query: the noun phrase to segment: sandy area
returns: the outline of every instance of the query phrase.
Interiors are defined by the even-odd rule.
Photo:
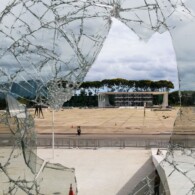
[[[135,134],[166,133],[170,133],[173,129],[173,125],[177,115],[178,109],[173,109],[170,111],[153,111],[150,109],[146,109],[144,117],[144,110],[142,109],[129,108],[129,109],[125,108],[93,109],[83,109],[76,108],[72,109],[63,109],[57,112],[54,112],[54,117],[55,133],[73,133],[75,134],[77,126],[81,126],[82,132],[83,133],[108,134]],[[43,109],[44,118],[35,117],[35,121],[36,131],[39,133],[51,133],[52,129],[52,112],[48,109]],[[1,125],[0,130],[2,134],[8,130],[5,126]],[[34,117],[34,111],[32,108],[30,111]]]
[[[173,125],[177,115],[178,109],[174,109],[171,111],[153,111],[150,109],[146,109],[145,114],[143,109],[120,109],[116,108],[104,109],[65,109],[54,113],[54,118],[55,132],[60,133],[75,133],[77,125],[82,127],[82,133],[104,133],[102,134],[110,133],[121,134],[128,133],[126,134],[143,133],[170,133],[173,129]],[[44,111],[44,119],[39,118],[35,118],[36,130],[40,133],[50,133],[52,128],[52,112],[46,108]]]

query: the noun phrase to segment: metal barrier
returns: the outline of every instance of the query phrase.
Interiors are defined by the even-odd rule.
[[[168,146],[169,140],[149,140],[139,139],[135,140],[123,139],[110,139],[106,138],[98,139],[85,139],[65,138],[56,138],[55,141],[55,147],[77,148],[94,148],[113,147],[123,148],[128,147],[140,147],[151,148],[156,147],[161,148],[165,148]],[[38,138],[37,145],[39,147],[45,147],[52,146],[52,140],[50,139],[40,138],[39,140]]]
[[[127,147],[154,148],[154,147],[159,148],[167,148],[170,140],[168,139],[161,139],[157,136],[155,137],[151,137],[150,139],[142,137],[132,138],[116,138],[118,137],[110,138],[92,138],[76,137],[72,138],[62,137],[59,136],[55,138],[55,147],[77,148],[93,148],[114,147],[123,148]],[[187,148],[194,148],[195,146],[195,140],[188,138],[182,139],[181,137],[178,139],[171,140],[171,144],[176,144],[182,147]],[[50,137],[46,137],[42,136],[37,138],[37,146],[40,147],[52,147],[52,138]],[[0,136],[0,146],[12,146],[15,140],[14,139],[10,137],[6,137],[2,138]]]

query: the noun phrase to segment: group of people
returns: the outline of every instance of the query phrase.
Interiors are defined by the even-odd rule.
[[[42,114],[42,118],[44,118],[44,117],[41,104],[37,104],[35,105],[35,109],[34,118],[36,115],[39,119]]]

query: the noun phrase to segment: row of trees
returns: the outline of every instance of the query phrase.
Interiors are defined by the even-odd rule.
[[[120,78],[117,78],[113,79],[107,79],[100,81],[89,81],[83,82],[81,86],[80,87],[80,93],[86,92],[86,90],[89,96],[93,94],[93,95],[97,95],[100,91],[115,92],[125,92],[134,91],[138,92],[149,91],[169,91],[170,89],[174,89],[174,85],[171,81],[163,80],[158,81],[144,80],[128,80]]]
[[[179,97],[179,92],[177,91],[175,91],[169,94],[169,104],[172,105],[180,105],[180,102],[182,106],[195,106],[195,92],[193,91],[181,91],[181,100]]]
[[[169,91],[169,90],[174,88],[174,86],[172,82],[164,80],[157,81],[145,80],[128,80],[120,78],[115,78],[117,79],[107,79],[100,81],[89,81],[83,82],[76,94],[71,98],[71,100],[65,103],[64,106],[68,106],[83,107],[87,106],[88,107],[94,107],[98,106],[98,99],[97,97],[98,93],[103,91],[110,92],[125,92],[134,91],[138,92],[149,91]]]
[[[98,99],[97,95],[90,96],[85,93],[82,92],[80,95],[74,96],[73,96],[71,100],[65,103],[64,106],[77,107],[97,107],[98,105]],[[182,91],[181,104],[183,106],[195,106],[195,92],[193,91]],[[169,93],[169,105],[174,106],[179,106],[180,104],[179,92],[178,91],[174,91],[174,92]],[[162,103],[162,96],[153,96],[153,103],[157,105],[157,104]],[[112,100],[111,98],[110,101]]]
[[[174,84],[170,81],[162,80],[158,81],[144,80],[128,80],[120,78],[116,78],[114,79],[107,79],[100,81],[87,81],[82,83],[82,84],[70,101],[67,102],[63,105],[68,106],[74,106],[81,107],[86,106],[88,107],[93,106],[97,106],[98,102],[98,100],[97,96],[99,92],[104,92],[102,91],[111,92],[125,92],[134,91],[138,92],[147,91],[169,91],[169,90],[174,88]],[[25,89],[25,92],[19,85],[15,85],[15,91],[23,97],[27,96],[30,101],[30,94],[28,94]],[[0,102],[0,107],[4,107],[5,103],[4,98],[2,98]],[[33,102],[29,101],[28,105],[29,107],[33,106]],[[176,102],[177,101],[178,103],[178,101],[175,96],[172,100]],[[66,86],[66,82],[64,82],[64,86]],[[24,85],[20,84],[24,87],[26,86]]]

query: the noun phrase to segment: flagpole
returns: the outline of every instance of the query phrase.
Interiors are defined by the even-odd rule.
[[[54,110],[52,110],[52,151],[53,155],[52,153],[53,157],[53,161],[54,159],[54,154],[55,144],[55,140],[54,127]]]

